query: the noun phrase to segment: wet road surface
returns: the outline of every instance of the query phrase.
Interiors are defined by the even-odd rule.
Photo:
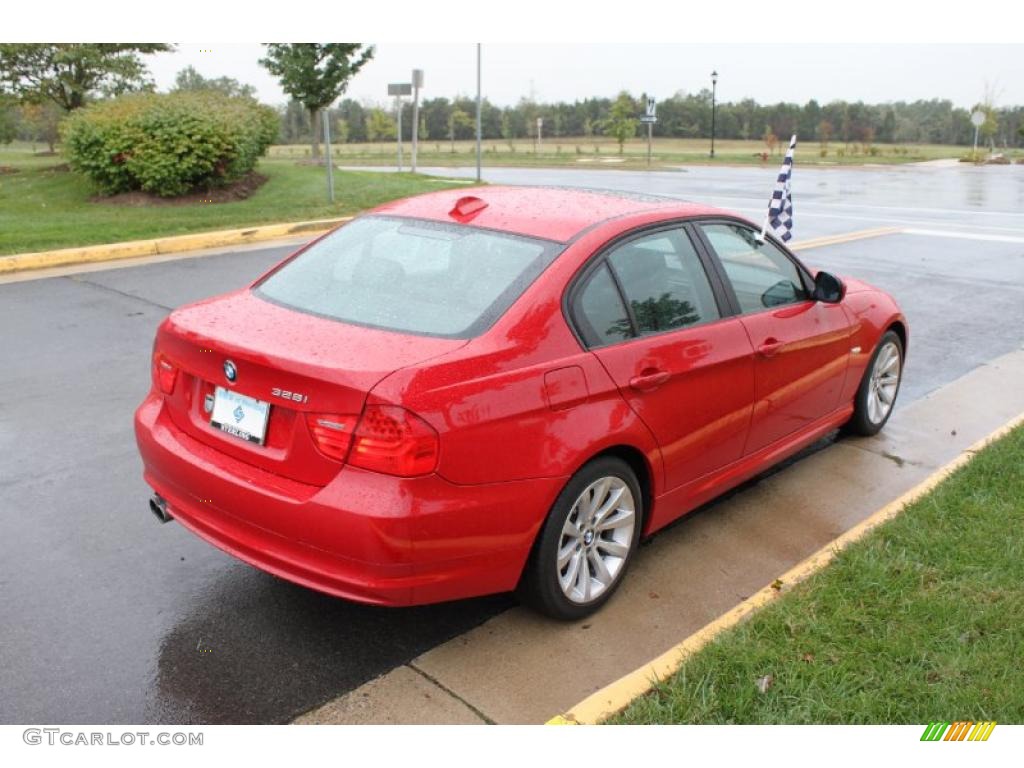
[[[242,285],[288,252],[283,249],[263,249],[0,285],[0,540],[0,722],[128,723],[147,722],[214,723],[283,722],[479,624],[512,603],[506,596],[401,611],[357,606],[288,584],[234,560],[174,525],[159,526],[145,507],[148,496],[132,436],[131,413],[149,386],[149,358],[154,328],[172,307]],[[966,187],[961,169],[937,172],[813,171],[827,188],[815,195],[797,185],[797,230],[803,238],[880,226],[907,226],[959,236],[900,234],[807,251],[801,255],[810,264],[862,277],[894,293],[904,306],[912,327],[906,383],[898,405],[904,405],[989,359],[1021,346],[1024,334],[1024,176],[1017,169],[989,168]],[[493,181],[525,181],[593,186],[632,185],[637,192],[662,184],[689,198],[708,199],[752,216],[760,214],[763,174],[746,169],[695,169],[692,174],[561,171],[492,171]],[[684,176],[705,191],[678,188]],[[881,189],[873,204],[868,189]]]

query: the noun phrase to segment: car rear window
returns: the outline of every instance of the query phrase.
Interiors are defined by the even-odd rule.
[[[315,244],[263,280],[256,288],[257,295],[291,308],[347,322],[408,333],[467,339],[483,331],[502,315],[558,253],[560,246],[554,242],[469,227],[411,219],[369,216],[356,219]]]

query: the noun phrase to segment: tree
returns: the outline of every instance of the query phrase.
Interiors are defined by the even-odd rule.
[[[827,120],[822,120],[817,126],[817,137],[820,143],[822,150],[827,150],[829,142],[833,134],[833,128],[832,123]]]
[[[351,79],[374,56],[374,47],[356,43],[302,43],[290,44],[272,43],[267,45],[267,56],[258,62],[278,79],[284,91],[296,100],[302,103],[309,113],[312,127],[311,144],[312,157],[319,158],[320,154],[317,126],[317,117],[321,109],[331,104],[343,94]]]
[[[51,101],[67,112],[81,107],[96,94],[113,95],[152,87],[146,66],[139,55],[172,50],[172,46],[160,43],[127,44],[123,43],[0,43],[0,91],[8,91],[24,102],[33,103]]]
[[[451,153],[455,153],[455,147],[454,143],[458,133],[464,129],[473,128],[475,124],[473,119],[464,111],[460,108],[455,108],[450,112],[448,120],[448,126],[449,136],[451,143]]]
[[[177,73],[174,86],[171,92],[192,91],[212,91],[227,97],[241,97],[255,99],[256,95],[256,88],[250,85],[241,83],[236,79],[224,76],[217,78],[207,78],[202,75],[191,65]]]
[[[605,132],[615,138],[619,145],[619,155],[623,154],[625,141],[635,136],[638,122],[635,117],[636,107],[632,99],[627,92],[623,91],[612,104],[608,118],[604,123]]]
[[[40,104],[23,104],[20,110],[23,136],[33,143],[38,142],[46,143],[50,152],[54,152],[56,143],[59,137],[58,125],[64,113],[58,106],[52,103],[42,103]]]
[[[8,144],[12,142],[17,134],[17,122],[15,118],[15,111],[12,103],[4,97],[0,97],[0,144]]]
[[[366,130],[367,139],[372,142],[396,138],[396,122],[388,113],[381,109],[375,108],[370,111],[367,121]]]

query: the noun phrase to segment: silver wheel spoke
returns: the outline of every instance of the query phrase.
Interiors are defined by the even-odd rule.
[[[621,558],[625,558],[629,551],[629,547],[616,541],[599,539],[596,546],[598,550],[604,552],[613,557]]]
[[[598,510],[607,495],[613,478],[607,477],[599,481],[593,488],[591,495],[586,517],[587,521],[593,521]]]
[[[594,551],[590,551],[588,559],[589,563],[592,567],[592,572],[597,580],[606,587],[611,583],[612,579],[611,575],[600,555]]]
[[[595,514],[592,522],[595,527],[600,528],[604,520],[610,513],[616,509],[626,490],[625,486],[612,491],[605,502]]]
[[[577,582],[577,591],[581,594],[583,602],[588,602],[591,598],[591,576],[588,558],[581,553]]]
[[[570,541],[559,553],[557,562],[559,570],[560,571],[565,568],[571,558],[576,551],[576,544],[574,541]]]
[[[582,552],[574,552],[568,571],[565,574],[560,580],[564,592],[568,593],[575,588],[582,558]]]
[[[618,509],[616,515],[607,517],[595,528],[600,532],[617,529],[627,526],[632,526],[634,521],[634,514],[632,510]]]

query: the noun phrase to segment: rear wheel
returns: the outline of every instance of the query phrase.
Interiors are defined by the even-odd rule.
[[[882,337],[865,372],[855,398],[855,411],[845,428],[850,432],[866,436],[877,434],[885,424],[890,416],[900,387],[903,365],[903,346],[899,336],[894,331],[887,331]]]
[[[573,476],[557,499],[540,534],[525,570],[518,592],[521,600],[540,612],[560,620],[576,620],[592,614],[608,600],[620,584],[639,539],[643,512],[642,497],[635,473],[623,460],[604,456],[589,463]]]

